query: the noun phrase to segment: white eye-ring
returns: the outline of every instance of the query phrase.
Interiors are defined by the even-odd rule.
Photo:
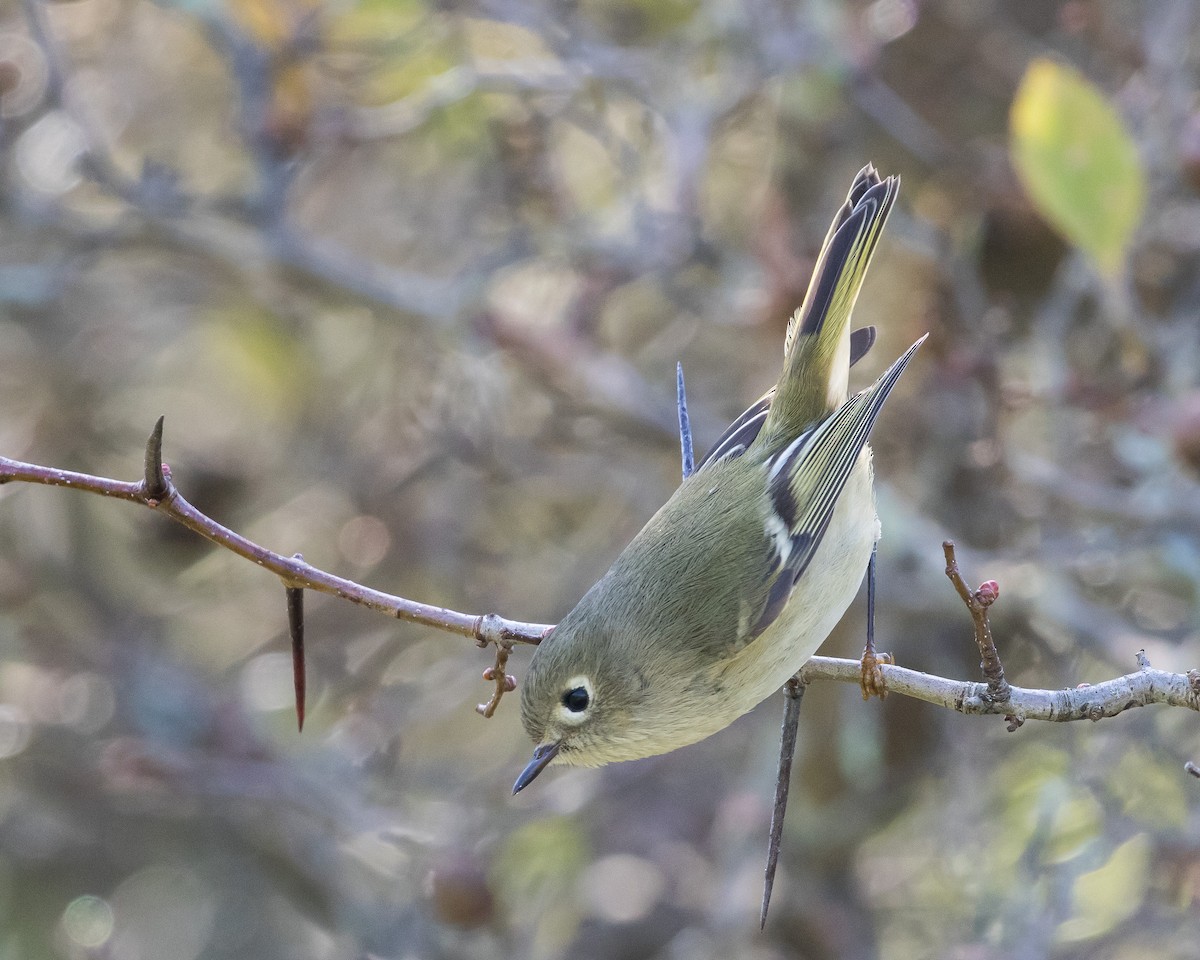
[[[575,676],[568,681],[560,697],[559,703],[556,708],[557,715],[560,720],[570,725],[580,724],[587,715],[594,700],[593,688],[589,679],[584,676]]]

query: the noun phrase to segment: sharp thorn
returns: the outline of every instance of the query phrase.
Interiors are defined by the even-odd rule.
[[[144,493],[148,499],[163,500],[167,494],[167,484],[162,465],[162,440],[165,417],[160,416],[157,421],[147,442],[144,464]]]
[[[305,717],[306,683],[306,670],[304,644],[303,587],[285,587],[292,651],[294,688],[298,730],[302,733]]]

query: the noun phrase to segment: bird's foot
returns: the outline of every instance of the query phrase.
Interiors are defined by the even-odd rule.
[[[886,698],[888,691],[882,667],[886,665],[891,665],[895,663],[894,657],[889,653],[875,651],[873,644],[868,644],[864,650],[861,659],[861,678],[860,683],[864,701],[869,699],[873,696],[877,696],[881,699]]]

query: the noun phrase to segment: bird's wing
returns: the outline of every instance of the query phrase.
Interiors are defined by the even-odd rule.
[[[826,532],[838,498],[867,440],[880,410],[913,354],[925,338],[920,339],[893,363],[874,385],[853,397],[835,413],[766,460],[768,509],[765,525],[773,555],[766,579],[760,584],[748,584],[747,608],[741,617],[738,640],[741,645],[760,635],[782,612],[794,588],[814,556]]]

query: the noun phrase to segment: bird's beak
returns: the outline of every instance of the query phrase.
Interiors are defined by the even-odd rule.
[[[542,771],[557,755],[561,746],[561,740],[538,745],[535,749],[531,760],[518,777],[513,788],[513,795],[517,794],[536,778]]]

